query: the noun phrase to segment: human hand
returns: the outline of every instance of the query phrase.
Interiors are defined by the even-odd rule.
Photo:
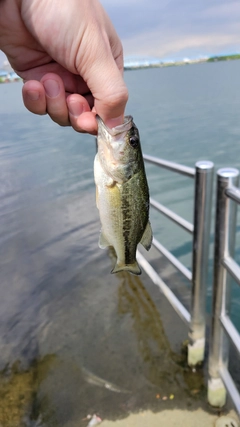
[[[94,113],[98,113],[110,128],[122,123],[128,95],[127,89],[123,80],[123,56],[121,43],[113,27],[111,22],[98,0],[0,0],[0,49],[5,52],[13,68],[24,81],[23,92],[24,105],[33,113],[42,115],[48,113],[52,120],[63,126],[71,125],[77,131],[95,134],[97,130],[97,124]]]

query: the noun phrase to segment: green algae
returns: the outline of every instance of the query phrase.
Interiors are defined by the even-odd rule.
[[[40,360],[35,360],[27,370],[22,369],[20,363],[17,362],[9,368],[7,366],[0,374],[0,427],[25,427],[29,425],[28,420],[37,418],[38,415],[36,410],[35,403],[37,392],[41,383],[46,377],[51,367],[55,364],[56,356],[52,355],[47,355]]]

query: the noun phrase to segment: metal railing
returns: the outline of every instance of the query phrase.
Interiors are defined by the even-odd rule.
[[[216,209],[215,232],[214,270],[213,291],[212,324],[210,344],[209,365],[208,398],[210,405],[221,407],[225,404],[227,391],[229,393],[239,415],[240,415],[240,395],[228,370],[229,346],[230,339],[240,355],[240,335],[229,317],[230,305],[230,287],[231,276],[240,286],[240,268],[233,258],[234,254],[236,227],[236,216],[237,204],[240,204],[240,191],[238,187],[239,181],[239,172],[235,169],[229,168],[217,170],[217,196]]]
[[[164,160],[148,155],[144,155],[144,160],[158,166],[195,179],[194,210],[193,215],[194,219],[192,224],[158,202],[154,199],[150,199],[151,206],[177,224],[185,230],[193,235],[192,272],[187,268],[157,240],[153,238],[153,246],[166,257],[192,284],[191,303],[191,309],[189,313],[171,290],[160,277],[147,260],[138,252],[138,261],[155,284],[159,287],[175,310],[189,327],[188,364],[194,366],[203,361],[205,348],[205,332],[206,326],[205,305],[207,281],[209,240],[210,230],[213,174],[214,166],[212,162],[208,161],[200,161],[196,163],[195,168],[191,168],[186,166]]]

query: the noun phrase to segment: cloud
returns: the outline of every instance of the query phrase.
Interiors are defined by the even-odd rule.
[[[152,30],[161,24],[164,25],[164,9],[166,9],[171,1],[169,0],[138,0],[140,1],[130,0],[128,2],[115,0],[117,1],[102,0],[102,3],[109,15],[120,37],[123,38],[127,36],[140,34],[147,30],[151,31]]]
[[[197,1],[183,0],[102,0],[101,2],[108,13],[123,43],[125,55],[141,55],[179,58],[182,55],[191,56],[240,51],[240,2],[235,0],[201,0]],[[0,67],[5,57],[0,51]]]
[[[103,0],[103,4],[108,12],[123,43],[125,55],[135,55],[133,54],[161,56],[178,55],[184,52],[184,55],[191,55],[219,53],[226,50],[230,51],[239,50],[240,26],[240,3],[234,0],[203,0],[196,2],[191,2],[187,0],[141,0],[117,1]]]
[[[230,18],[230,20],[234,20],[239,22],[240,14],[240,2],[233,1],[233,2],[229,1],[222,4],[215,5],[211,7],[207,7],[202,13],[202,17],[206,19],[212,18],[216,20],[219,19],[223,19],[226,23]]]
[[[129,38],[125,40],[122,40],[124,49],[125,56],[134,54],[139,55],[146,55],[162,57],[175,57],[189,54],[196,55],[210,55],[214,53],[218,53],[223,50],[227,50],[234,46],[240,45],[240,33],[237,37],[235,34],[211,34],[194,35],[184,34],[176,37],[172,34],[163,33],[156,30],[150,33],[148,32],[136,37]]]

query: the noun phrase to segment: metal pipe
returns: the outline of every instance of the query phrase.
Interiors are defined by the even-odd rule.
[[[210,233],[211,213],[214,164],[210,161],[198,161],[195,166],[196,170],[195,175],[195,189],[194,212],[193,254],[192,259],[192,286],[191,309],[191,319],[189,337],[190,341],[188,347],[188,364],[193,367],[204,360],[205,342],[206,315],[205,311],[208,268],[209,239]]]
[[[181,319],[189,326],[190,320],[190,314],[174,294],[170,289],[159,276],[157,273],[145,258],[138,250],[137,253],[137,259],[142,268],[144,269],[147,274],[151,279],[160,289]]]
[[[240,286],[240,267],[236,262],[235,260],[230,257],[227,257],[223,259],[222,262],[224,266],[234,279]]]
[[[222,316],[228,315],[230,302],[230,287],[229,276],[222,262],[223,259],[229,256],[233,256],[235,240],[236,220],[236,203],[231,200],[227,197],[227,191],[230,187],[238,185],[239,175],[238,169],[228,168],[218,170],[217,175],[217,198],[216,207],[215,230],[214,268],[213,293],[212,321],[211,322],[211,334],[209,354],[209,370],[208,393],[208,400],[211,405],[220,407],[224,406],[226,399],[226,391],[220,375],[220,370],[227,369],[228,364],[229,344],[228,339],[221,325],[220,318]]]
[[[185,230],[191,233],[193,233],[193,224],[183,218],[168,208],[167,208],[163,205],[159,203],[155,200],[151,198],[150,199],[150,204],[157,210],[167,217],[180,226]]]
[[[240,396],[236,386],[235,385],[233,380],[227,369],[223,366],[224,367],[221,367],[219,372],[222,380],[225,386],[228,390],[231,397],[232,401],[235,406],[237,412],[240,417]]]
[[[192,274],[190,270],[186,267],[170,252],[155,238],[154,237],[152,243],[159,252],[160,252],[170,261],[175,268],[177,268],[190,282],[192,279]]]
[[[239,204],[240,204],[240,189],[236,187],[232,186],[234,187],[231,187],[227,189],[226,188],[226,192],[227,196]]]
[[[143,154],[143,156],[144,160],[151,163],[167,169],[181,174],[189,177],[193,178],[195,174],[195,169],[187,166],[178,164],[173,162],[157,158],[149,155]]]
[[[230,338],[238,353],[240,354],[240,336],[237,330],[233,324],[231,320],[228,315],[224,315],[222,314],[220,318],[221,323],[224,328],[224,329],[228,336]]]

